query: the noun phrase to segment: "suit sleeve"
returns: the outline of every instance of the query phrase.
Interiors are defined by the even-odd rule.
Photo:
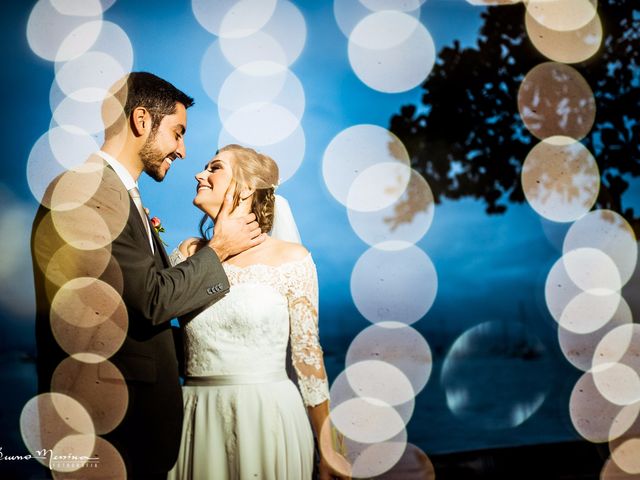
[[[134,310],[152,325],[157,325],[186,314],[200,307],[213,303],[223,297],[229,291],[229,283],[218,257],[211,248],[206,247],[176,266],[160,270],[155,267],[155,260],[151,254],[143,253],[140,245],[132,244],[123,236],[114,243],[113,253],[120,265],[123,275],[123,299],[128,308]]]

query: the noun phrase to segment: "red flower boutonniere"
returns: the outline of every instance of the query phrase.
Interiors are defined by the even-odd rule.
[[[167,246],[167,243],[161,238],[160,233],[164,232],[165,230],[159,218],[154,216],[150,220],[150,222],[155,231],[160,239],[164,246]]]

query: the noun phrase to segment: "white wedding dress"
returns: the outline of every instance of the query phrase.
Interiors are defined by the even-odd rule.
[[[273,266],[258,264],[245,267],[223,264],[231,285],[230,293],[197,315],[184,326],[185,367],[187,377],[183,388],[184,404],[184,419],[180,451],[177,463],[169,474],[169,479],[286,479],[299,480],[312,478],[314,446],[312,430],[304,407],[317,405],[329,398],[328,385],[319,342],[317,320],[318,291],[316,270],[311,256],[307,255],[304,259]],[[291,361],[298,379],[298,388],[286,375],[287,347],[290,343]],[[171,255],[173,265],[185,259],[176,249]]]

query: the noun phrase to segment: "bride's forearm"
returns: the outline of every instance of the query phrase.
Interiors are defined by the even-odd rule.
[[[327,424],[323,432],[323,427],[329,416],[329,400],[325,400],[325,401],[312,407],[308,407],[308,411],[313,429],[318,440],[321,445],[327,445],[327,443],[322,443],[321,440],[327,441],[331,439],[330,424]],[[323,438],[319,437],[322,433]]]

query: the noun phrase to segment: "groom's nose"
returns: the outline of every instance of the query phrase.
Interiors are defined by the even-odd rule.
[[[179,141],[178,147],[175,151],[175,152],[179,158],[184,159],[186,155],[186,147],[183,140],[182,141],[182,137]]]

